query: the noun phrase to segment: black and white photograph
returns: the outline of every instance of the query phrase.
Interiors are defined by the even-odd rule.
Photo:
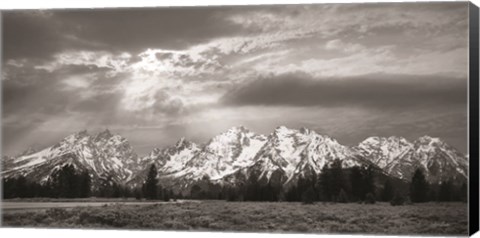
[[[467,2],[383,2],[379,3],[328,3],[276,5],[174,6],[130,8],[54,9],[2,10],[1,114],[1,227],[138,230],[330,234],[465,236],[469,234],[469,8],[475,6]]]

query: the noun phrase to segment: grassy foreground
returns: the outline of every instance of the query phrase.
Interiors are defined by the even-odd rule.
[[[456,235],[467,235],[467,203],[428,203],[393,207],[386,203],[378,203],[373,205],[357,204],[330,204],[318,203],[310,205],[303,205],[299,203],[234,202],[216,201],[203,201],[198,203],[194,202],[147,205],[111,205],[100,207],[80,207],[69,209],[53,209],[15,213],[3,213],[3,226],[18,227],[86,228],[108,228],[162,230],[195,230],[269,232],[333,233],[403,234]]]

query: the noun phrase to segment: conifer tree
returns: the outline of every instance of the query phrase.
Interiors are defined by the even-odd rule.
[[[88,197],[90,196],[91,188],[91,179],[89,173],[85,171],[79,175],[78,182],[79,180],[79,197],[84,197],[82,198]]]
[[[335,202],[343,203],[347,203],[348,202],[348,198],[346,193],[344,189],[342,188],[341,188]]]
[[[79,187],[79,180],[77,175],[75,171],[75,167],[70,164],[62,166],[62,168],[52,175],[50,184],[54,193],[55,198],[56,197],[71,198],[78,197]]]
[[[331,172],[330,169],[326,163],[322,169],[318,183],[318,185],[320,192],[319,196],[321,201],[331,201],[333,196],[332,191],[332,184],[331,180],[332,180],[330,172]]]
[[[352,200],[355,201],[359,200],[363,200],[364,194],[364,187],[363,178],[361,170],[359,166],[355,166],[351,169],[350,180],[352,192]]]
[[[404,204],[405,200],[404,196],[397,191],[394,195],[391,201],[390,202],[391,205],[394,206],[399,206]]]
[[[166,189],[164,189],[162,190],[163,200],[168,202],[169,201],[171,197],[169,191]]]
[[[445,181],[441,182],[441,183],[438,196],[439,197],[438,200],[441,201],[452,201],[453,195],[453,186],[452,182],[448,180],[449,181]]]
[[[202,191],[201,187],[197,184],[196,184],[192,186],[190,190],[190,197],[194,199],[202,199],[201,194]]]
[[[427,200],[428,188],[428,184],[423,173],[421,169],[416,169],[412,178],[410,186],[410,197],[411,201],[417,203],[426,202]]]
[[[298,201],[297,195],[298,191],[297,193],[298,190],[296,185],[294,185],[290,187],[286,192],[285,197],[286,201],[292,202],[294,201]]]
[[[149,169],[145,183],[145,189],[144,194],[147,199],[156,199],[158,198],[157,189],[158,180],[157,177],[157,170],[155,164],[152,164]]]
[[[315,200],[315,192],[313,188],[314,187],[310,187],[302,193],[302,195],[301,199],[303,204],[313,204]]]
[[[338,200],[338,196],[340,195],[340,192],[342,189],[346,196],[345,185],[345,180],[343,171],[341,161],[337,159],[332,164],[329,175],[330,179],[330,189],[331,195],[335,195],[336,197],[337,198],[332,200]]]
[[[381,197],[382,201],[387,201],[387,202],[392,200],[394,195],[394,191],[392,183],[388,178],[385,182],[382,192],[382,193]]]
[[[363,191],[363,197],[364,197],[369,193],[373,195],[375,195],[374,175],[374,170],[372,165],[368,165],[367,167],[363,167],[362,172],[362,177],[363,187],[362,185]]]
[[[370,193],[367,193],[365,196],[365,203],[370,204],[374,204],[376,201],[374,194]]]

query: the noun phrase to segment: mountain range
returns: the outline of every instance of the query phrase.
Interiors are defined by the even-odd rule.
[[[411,179],[414,170],[421,167],[430,183],[437,183],[448,179],[464,181],[467,179],[468,157],[438,138],[423,136],[412,142],[400,137],[370,137],[352,147],[343,145],[333,138],[319,134],[307,128],[291,129],[283,126],[277,127],[270,135],[261,135],[241,127],[234,127],[223,133],[214,137],[204,144],[200,145],[183,138],[173,145],[165,148],[156,148],[146,156],[137,156],[127,140],[119,135],[113,134],[108,130],[92,135],[84,131],[69,135],[56,144],[38,151],[30,149],[16,156],[3,156],[3,169],[1,176],[7,178],[22,175],[33,181],[46,182],[52,173],[66,164],[72,164],[76,169],[89,172],[94,186],[104,179],[108,179],[122,185],[134,187],[141,184],[144,180],[148,169],[152,164],[156,165],[160,181],[177,188],[184,188],[201,179],[207,179],[215,183],[235,183],[254,173],[258,178],[286,185],[299,178],[314,173],[319,174],[324,166],[338,159],[345,168],[361,165],[374,165],[386,175],[407,181]]]

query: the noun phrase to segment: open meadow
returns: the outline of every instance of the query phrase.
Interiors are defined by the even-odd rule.
[[[318,203],[306,205],[300,203],[272,202],[265,202],[188,201],[173,203],[141,204],[127,205],[120,203],[91,207],[55,208],[17,212],[3,212],[3,226],[14,227],[82,228],[124,229],[175,230],[220,231],[264,232],[321,233],[406,234],[445,235],[467,235],[467,203],[429,203],[400,206],[392,206],[386,203],[366,204],[347,203],[349,204]]]

